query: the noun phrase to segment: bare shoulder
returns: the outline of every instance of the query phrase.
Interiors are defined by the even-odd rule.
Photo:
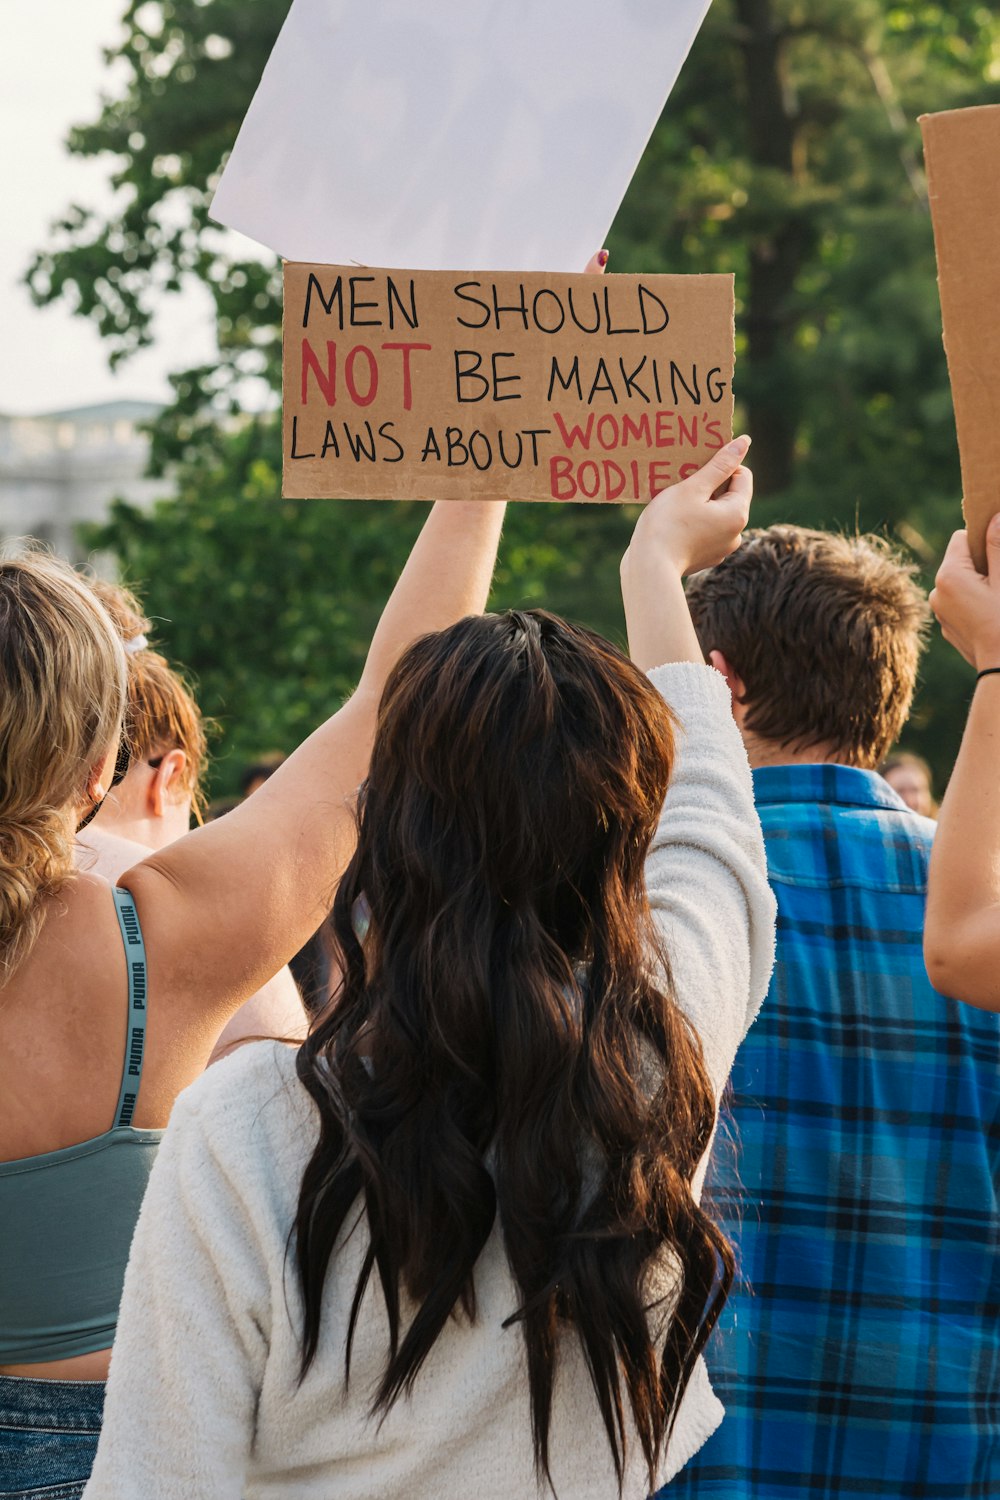
[[[49,898],[43,928],[24,975],[27,986],[35,992],[70,989],[75,993],[92,992],[92,1002],[102,1007],[105,1003],[117,1011],[122,1009],[121,997],[125,968],[111,883],[98,872],[77,870],[55,895]]]
[[[0,1127],[0,1154],[9,1159],[53,1150],[87,1139],[110,1127],[120,1082],[125,1042],[127,982],[125,957],[110,885],[98,875],[76,873],[47,902],[44,923],[34,948],[4,989],[0,1017],[0,1038],[5,1062],[4,1109]]]
[[[122,874],[146,858],[151,851],[139,842],[93,827],[87,829],[77,841],[75,852],[76,867],[79,871],[100,876],[113,883],[118,881]]]

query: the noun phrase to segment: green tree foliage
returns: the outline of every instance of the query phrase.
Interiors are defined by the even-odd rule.
[[[738,418],[753,434],[759,520],[884,530],[908,545],[929,573],[956,521],[959,477],[936,291],[932,236],[920,159],[918,113],[994,100],[1000,78],[1000,18],[975,0],[902,4],[887,0],[716,0],[617,218],[610,242],[616,270],[734,270],[738,276]],[[112,153],[120,205],[109,223],[72,208],[29,273],[38,300],[68,299],[97,323],[115,360],[151,339],[151,311],[160,295],[192,275],[210,287],[217,311],[219,359],[209,367],[177,373],[174,404],[155,429],[155,463],[173,466],[181,495],[145,517],[120,506],[93,544],[114,548],[157,612],[169,616],[165,645],[200,674],[205,698],[240,751],[294,740],[354,677],[371,624],[416,523],[410,507],[276,501],[278,449],[273,419],[220,428],[242,408],[249,380],[278,386],[280,290],[274,262],[232,261],[206,215],[211,192],[286,9],[286,0],[148,0],[128,6],[117,59],[128,80],[95,122],[72,133],[71,148],[85,155]],[[498,602],[543,602],[614,634],[621,631],[615,574],[630,518],[613,508],[515,506],[497,591]],[[938,644],[931,651],[908,742],[946,769],[960,733],[969,678],[956,657]]]
[[[114,554],[154,618],[156,641],[176,660],[192,667],[198,680],[200,702],[223,726],[211,787],[216,795],[235,789],[241,764],[267,749],[292,749],[354,688],[380,612],[428,507],[359,501],[333,502],[278,500],[280,462],[272,423],[250,423],[221,440],[216,460],[182,468],[180,493],[147,512],[118,501],[105,525],[87,528],[88,545]],[[557,587],[559,609],[623,641],[617,582],[618,564],[631,524],[620,512],[581,506],[568,544],[566,507],[514,507],[493,592],[496,605],[551,605]]]

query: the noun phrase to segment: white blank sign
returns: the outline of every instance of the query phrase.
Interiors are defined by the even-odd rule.
[[[458,266],[488,269],[578,271],[601,245],[711,0],[294,0],[212,202],[212,216],[291,260],[431,269]]]

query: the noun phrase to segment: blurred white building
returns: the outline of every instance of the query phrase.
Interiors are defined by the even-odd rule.
[[[80,522],[104,520],[112,500],[118,496],[136,504],[148,504],[169,491],[168,481],[146,477],[150,438],[139,428],[162,408],[155,401],[119,400],[40,414],[15,416],[0,414],[0,537],[34,536],[50,544],[57,553],[78,562],[84,554],[75,531]]]

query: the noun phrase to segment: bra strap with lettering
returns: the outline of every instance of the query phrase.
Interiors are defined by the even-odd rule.
[[[115,887],[114,898],[125,949],[128,978],[128,1010],[125,1055],[122,1079],[115,1119],[115,1128],[130,1126],[140,1087],[146,1031],[147,969],[145,946],[133,897],[127,890]]]

